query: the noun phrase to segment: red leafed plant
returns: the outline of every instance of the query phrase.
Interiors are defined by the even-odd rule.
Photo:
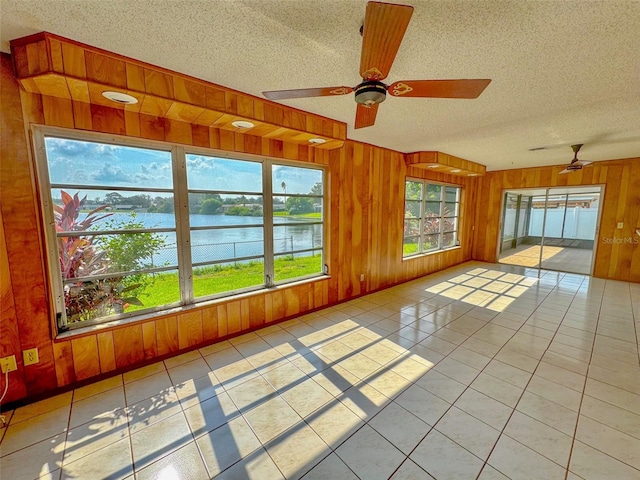
[[[61,272],[64,279],[74,278],[100,274],[105,272],[108,266],[106,260],[104,251],[99,251],[93,243],[94,236],[90,235],[74,236],[59,236],[57,240]],[[95,215],[106,208],[106,204],[87,213],[83,219],[79,220],[80,213],[86,202],[87,197],[80,199],[77,193],[73,197],[62,189],[61,193],[63,205],[54,205],[55,227],[58,234],[65,232],[87,231],[97,222],[112,214]]]

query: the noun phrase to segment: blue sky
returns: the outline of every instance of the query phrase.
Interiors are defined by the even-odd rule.
[[[75,184],[154,188],[172,188],[173,184],[170,152],[47,137],[45,141],[46,146],[50,180],[51,184]],[[188,187],[196,189],[254,192],[261,192],[261,164],[256,162],[239,161],[199,155],[187,155]],[[308,193],[316,182],[322,181],[322,171],[286,166],[273,166],[273,190],[276,195],[282,192],[281,182],[287,183],[287,193]],[[99,196],[105,192],[96,192]]]

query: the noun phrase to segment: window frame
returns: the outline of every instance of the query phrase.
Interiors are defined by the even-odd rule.
[[[402,260],[404,260],[449,250],[460,247],[459,238],[458,234],[461,228],[461,208],[464,189],[463,185],[434,181],[427,179],[411,177],[406,176],[405,181],[403,212]],[[429,185],[441,187],[440,191],[439,206],[439,214],[437,217],[439,225],[439,231],[435,233],[425,233],[424,229],[427,212],[426,204],[429,202],[426,197],[427,190]],[[420,184],[420,200],[409,200],[407,197],[407,184],[411,182]],[[407,218],[407,201],[415,202],[420,201],[420,216],[415,218]],[[418,236],[406,237],[405,232],[408,220],[418,221]],[[417,242],[418,248],[416,252],[410,253],[405,253],[404,248],[406,238],[412,238],[417,237]],[[425,249],[425,238],[437,235],[437,248]],[[456,200],[453,202],[446,200],[446,191],[447,187],[456,189]],[[444,224],[446,219],[454,219],[455,225],[455,229],[451,231],[444,231]],[[453,215],[445,215],[446,204],[455,203],[456,209]],[[453,234],[453,245],[444,246],[444,235]],[[437,200],[431,200],[432,204]]]
[[[326,207],[329,188],[327,166],[318,164],[236,152],[117,135],[40,125],[32,125],[31,130],[34,153],[36,185],[39,191],[40,217],[43,221],[45,259],[58,332],[128,320],[137,321],[158,313],[222,298],[229,298],[251,292],[311,279],[322,279],[328,275],[328,268],[326,263],[329,216],[324,207],[321,220],[310,223],[322,224],[322,247],[313,251],[321,251],[321,270],[316,273],[273,282],[275,256],[273,244],[274,226],[272,198],[277,197],[272,188],[272,173],[274,166],[280,165],[315,170],[322,172],[322,205]],[[171,158],[173,188],[118,187],[101,185],[66,184],[62,187],[56,183],[54,188],[72,188],[79,190],[112,190],[133,191],[142,193],[164,191],[173,195],[175,227],[179,300],[172,303],[75,323],[66,323],[66,312],[64,300],[64,281],[61,275],[50,176],[45,140],[48,136],[68,140],[156,150],[168,152]],[[197,297],[194,296],[193,270],[198,267],[193,265],[191,249],[191,228],[189,214],[189,192],[202,190],[189,188],[187,177],[187,155],[199,155],[234,160],[255,162],[261,165],[263,209],[263,222],[254,226],[263,228],[264,256],[264,282],[259,285]],[[90,277],[104,276],[108,278],[115,275],[104,274]],[[164,270],[176,270],[173,266]],[[158,229],[149,228],[150,233]],[[163,228],[159,230],[174,230]]]

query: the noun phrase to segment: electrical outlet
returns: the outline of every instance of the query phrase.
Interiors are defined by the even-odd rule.
[[[35,364],[39,362],[39,358],[38,349],[36,348],[31,348],[33,349],[28,349],[23,351],[23,360],[24,366]]]
[[[365,279],[365,274],[362,273],[360,276],[360,280],[362,283]]]
[[[7,372],[8,371],[9,372],[17,370],[17,365],[15,355],[11,355],[11,356],[0,358],[0,367],[3,374]]]

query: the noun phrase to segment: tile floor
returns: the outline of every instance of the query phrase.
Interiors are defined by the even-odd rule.
[[[0,478],[10,480],[42,478],[69,479],[279,479],[283,478],[342,479],[640,479],[640,374],[637,331],[640,325],[640,285],[551,272],[538,273],[509,265],[468,264],[95,383],[10,412],[1,445]]]

